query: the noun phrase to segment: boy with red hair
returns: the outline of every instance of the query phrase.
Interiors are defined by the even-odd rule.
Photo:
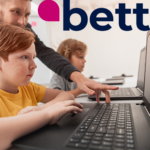
[[[64,115],[69,112],[77,113],[78,112],[82,112],[82,105],[74,101],[74,96],[69,93],[54,89],[46,89],[46,87],[30,82],[30,80],[34,73],[36,66],[34,59],[36,55],[34,43],[34,34],[29,31],[23,29],[12,25],[4,24],[0,24],[0,117],[4,118],[0,118],[0,150],[3,150],[9,147],[12,141],[26,134],[36,130],[41,127],[48,123],[53,124],[57,122]],[[39,102],[47,103],[42,106],[37,106],[38,101]],[[23,115],[16,116],[18,113]],[[26,106],[31,106],[31,109]],[[26,113],[30,111],[33,112]]]

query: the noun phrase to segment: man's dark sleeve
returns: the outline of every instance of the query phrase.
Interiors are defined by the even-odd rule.
[[[28,23],[26,27],[31,29],[31,31],[35,34],[35,45],[37,56],[48,68],[52,70],[57,74],[65,78],[66,80],[71,81],[69,78],[72,72],[76,71],[80,71],[72,65],[67,59],[56,52],[52,49],[48,47],[46,47],[42,41],[41,41],[33,30],[31,28],[31,25]]]

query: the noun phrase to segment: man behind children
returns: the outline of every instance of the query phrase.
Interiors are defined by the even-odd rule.
[[[114,87],[106,85],[102,85],[99,83],[89,79],[85,77],[66,59],[58,54],[53,50],[50,48],[46,47],[36,34],[35,35],[35,44],[37,55],[38,58],[49,68],[59,75],[63,77],[69,81],[71,80],[77,83],[78,87],[90,95],[93,95],[97,90],[97,97],[99,94],[99,90],[102,90],[105,94],[108,101],[110,100],[109,92],[106,90],[115,90],[119,88],[115,87]],[[0,22],[5,22],[3,23],[12,24],[21,27],[25,27],[25,26],[29,28],[33,31],[30,24],[28,24],[28,20],[31,10],[31,1],[33,0],[0,0]]]

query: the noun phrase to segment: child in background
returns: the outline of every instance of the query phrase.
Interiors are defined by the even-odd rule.
[[[85,57],[87,50],[87,46],[83,42],[73,39],[68,39],[64,41],[60,44],[60,45],[57,50],[58,53],[65,57],[81,72],[82,72],[85,66],[85,61],[86,63]],[[62,77],[54,73],[51,80],[50,85],[49,87],[55,89],[63,90],[64,91],[68,91],[74,95],[75,97],[79,95],[80,94],[84,93],[83,91],[77,88],[77,84],[74,82],[69,82]]]

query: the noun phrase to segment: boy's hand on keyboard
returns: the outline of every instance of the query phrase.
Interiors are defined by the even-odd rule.
[[[81,114],[83,106],[82,105],[78,103],[73,100],[67,100],[69,101],[58,102],[51,106],[44,109],[44,111],[47,111],[47,115],[48,113],[50,119],[50,123],[48,124],[52,124],[51,125],[56,123],[66,114],[70,112],[73,113],[80,112]]]

